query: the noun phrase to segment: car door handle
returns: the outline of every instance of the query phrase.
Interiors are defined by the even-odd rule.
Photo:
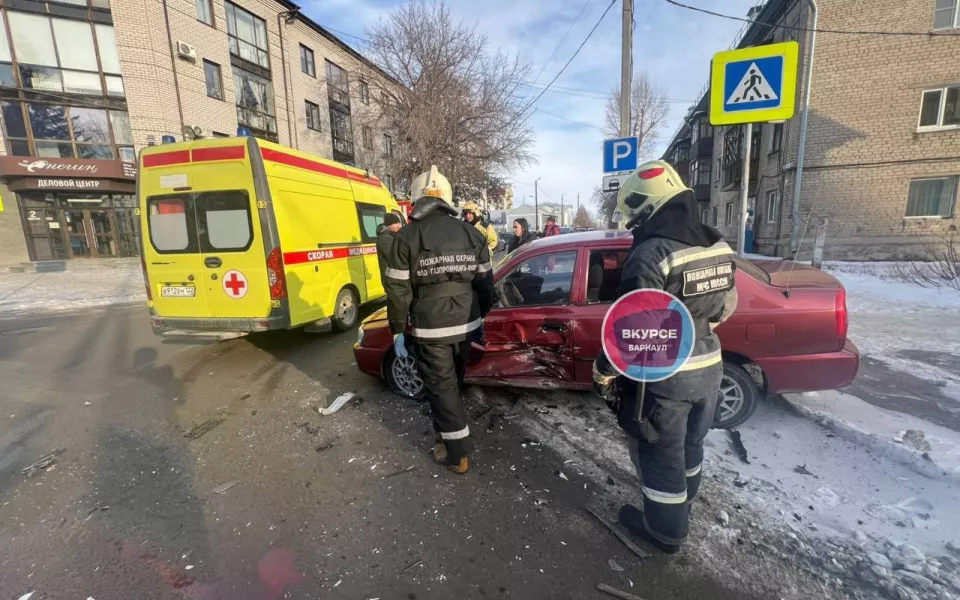
[[[556,332],[564,332],[566,329],[566,324],[559,322],[543,322],[540,327],[543,331]]]
[[[219,268],[222,264],[222,260],[218,257],[213,256],[205,258],[204,263],[206,267],[213,268]]]

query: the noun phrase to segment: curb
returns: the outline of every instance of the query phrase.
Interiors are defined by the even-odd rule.
[[[787,395],[771,395],[768,400],[780,402],[789,410],[800,416],[810,419],[844,439],[868,448],[881,456],[887,457],[923,476],[934,479],[946,479],[960,482],[960,472],[950,472],[940,465],[929,455],[912,450],[901,444],[880,435],[867,432],[849,423],[824,412],[811,409],[792,402]]]

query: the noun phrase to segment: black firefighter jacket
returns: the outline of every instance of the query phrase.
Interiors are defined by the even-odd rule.
[[[475,227],[456,218],[457,211],[439,199],[425,197],[417,202],[411,215],[412,222],[398,232],[388,257],[385,279],[389,323],[393,335],[406,331],[408,316],[412,324],[412,337],[423,343],[451,343],[466,340],[469,334],[481,326],[481,320],[492,307],[494,296],[492,266],[485,238]]]
[[[713,329],[733,313],[737,303],[734,253],[719,232],[694,220],[695,212],[683,210],[686,197],[679,197],[674,207],[679,214],[689,213],[683,220],[689,219],[692,223],[676,223],[666,218],[659,232],[655,223],[650,223],[653,233],[634,230],[635,241],[623,269],[621,283],[617,292],[618,298],[634,290],[649,288],[663,290],[680,299],[690,312],[695,324],[695,344],[689,359],[678,372],[667,380],[645,384],[648,391],[678,400],[694,400],[702,398],[718,385],[722,369],[721,344]],[[598,371],[605,374],[617,373],[601,351],[597,364]],[[683,239],[700,238],[695,245]]]
[[[376,249],[381,281],[385,290],[387,286],[385,273],[387,268],[387,261],[396,233],[388,229],[387,226],[381,224],[377,229]]]

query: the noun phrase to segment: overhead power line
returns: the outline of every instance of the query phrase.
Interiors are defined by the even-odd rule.
[[[535,78],[533,83],[536,83],[547,67],[555,56],[570,33],[585,11],[591,0],[586,0],[586,1],[580,11],[572,22],[564,35],[557,44],[550,56],[545,62]]]
[[[563,73],[576,57],[592,36],[617,0],[612,0],[601,16],[570,58],[551,81],[547,85],[525,108],[524,110],[533,106],[550,88]]]
[[[682,8],[721,18],[771,27],[801,32],[815,31],[820,33],[871,36],[931,37],[957,37],[960,33],[931,31],[927,32],[903,31],[857,30],[846,30],[818,28],[814,29],[765,22],[743,17],[739,17],[685,4],[674,0],[664,0],[669,4]]]

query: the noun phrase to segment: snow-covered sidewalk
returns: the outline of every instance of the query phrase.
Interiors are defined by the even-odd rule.
[[[140,265],[134,265],[105,269],[68,271],[53,273],[0,273],[0,316],[6,317],[52,311],[73,310],[110,305],[145,301],[145,289]]]

